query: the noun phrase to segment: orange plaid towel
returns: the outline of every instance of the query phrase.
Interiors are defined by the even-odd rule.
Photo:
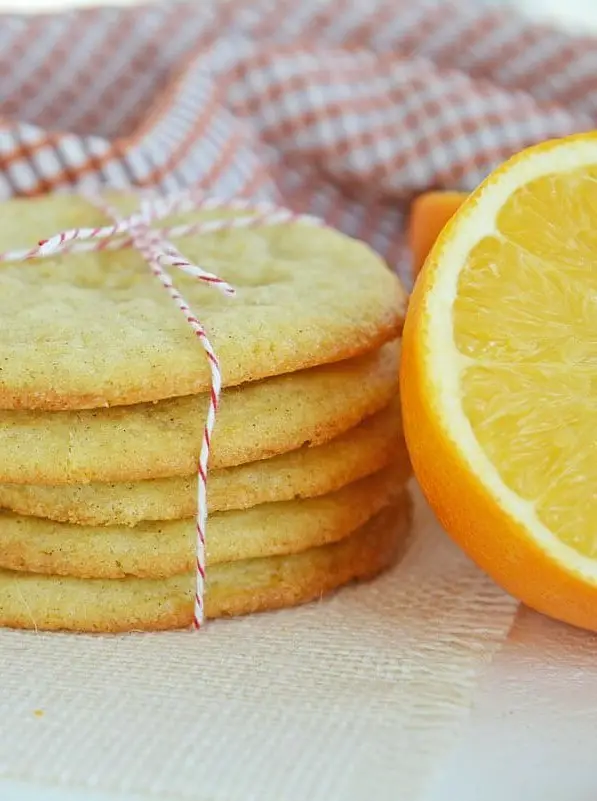
[[[402,234],[405,212],[413,195],[432,187],[471,189],[499,160],[535,141],[593,127],[597,104],[597,49],[592,41],[529,25],[511,13],[480,8],[478,2],[443,2],[436,0],[251,0],[206,0],[128,9],[108,8],[40,17],[8,16],[0,17],[0,197],[43,192],[67,187],[154,186],[166,192],[191,183],[218,195],[268,197],[298,210],[311,212],[377,248],[408,282],[409,263]]]

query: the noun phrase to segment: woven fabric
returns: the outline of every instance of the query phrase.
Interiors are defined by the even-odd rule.
[[[297,609],[236,620],[209,623],[203,631],[117,637],[97,637],[0,631],[0,775],[53,787],[102,790],[117,801],[129,801],[118,793],[134,793],[134,800],[197,801],[422,801],[468,712],[478,677],[506,635],[517,606],[478,571],[442,534],[420,501],[415,523],[417,534],[397,568],[370,584],[347,588],[332,598]]]
[[[314,213],[348,233],[369,241],[409,283],[411,270],[402,234],[410,198],[428,187],[472,188],[499,160],[535,141],[593,127],[597,106],[597,50],[593,41],[529,26],[510,13],[482,10],[476,3],[399,0],[204,0],[131,9],[100,9],[52,16],[0,17],[0,197],[77,188],[154,186],[163,191],[194,184],[216,195],[272,199],[297,211]],[[504,642],[518,607],[449,543],[419,499],[414,536],[398,566],[382,579],[301,609],[211,624],[202,632],[104,638],[0,631],[0,798],[4,776],[33,787],[36,799],[52,788],[70,798],[94,789],[105,798],[186,801],[422,801],[459,737],[485,666]]]

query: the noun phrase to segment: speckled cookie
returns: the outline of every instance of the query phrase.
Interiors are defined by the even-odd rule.
[[[15,570],[94,578],[119,578],[130,576],[161,578],[189,571],[193,569],[196,533],[193,519],[143,522],[134,527],[120,526],[83,526],[53,522],[45,519],[2,513],[0,517],[0,567]],[[210,564],[297,552],[346,537],[401,494],[404,484],[397,469],[392,466],[329,494],[309,499],[263,504],[244,510],[215,513],[208,520],[207,559]]]
[[[144,402],[208,391],[210,384],[208,365],[202,347],[184,319],[136,251],[127,250],[65,255],[0,267],[0,359],[0,408],[72,409]],[[353,357],[376,348],[400,333],[406,297],[397,279],[369,247],[330,228],[299,224],[282,225],[231,230],[174,240],[186,257],[230,282],[238,292],[233,299],[172,268],[176,284],[204,324],[221,362],[225,387]],[[12,200],[1,205],[0,251],[28,247],[65,228],[108,224],[102,214],[76,195]],[[180,216],[162,223],[201,221],[219,214],[207,213]],[[120,198],[117,205],[133,210],[138,202],[129,196]]]
[[[388,507],[349,537],[338,542],[290,556],[276,556],[217,565],[207,571],[206,612],[209,618],[239,615],[297,605],[314,599],[354,579],[367,579],[391,565],[406,542],[411,515],[409,502],[395,507]],[[79,579],[0,570],[0,626],[44,630],[64,630],[94,632],[121,632],[135,630],[158,630],[181,628],[191,625],[193,608],[194,575],[184,574],[164,579]]]
[[[211,512],[243,509],[265,503],[318,496],[334,491],[347,484],[378,471],[392,462],[397,462],[404,477],[410,474],[410,465],[401,428],[400,404],[397,397],[388,407],[330,442],[313,448],[305,447],[274,457],[238,466],[211,471],[209,477],[209,503]],[[197,485],[196,476],[145,480],[139,482],[60,485],[0,484],[0,507],[21,514],[47,518],[55,521],[89,525],[135,525],[141,521],[182,519],[195,513],[197,502]]]
[[[0,411],[0,481],[13,483],[52,484],[142,480],[150,478],[188,476],[195,472],[207,408],[207,396],[190,396],[150,404],[94,410],[51,412],[27,411]],[[319,445],[343,433],[386,406],[397,391],[399,343],[389,343],[378,351],[350,360],[244,385],[224,391],[212,444],[210,467],[216,469],[258,460],[299,448],[305,444]]]

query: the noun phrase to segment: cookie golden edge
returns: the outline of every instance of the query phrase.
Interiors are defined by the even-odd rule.
[[[206,614],[208,618],[232,617],[295,606],[312,601],[354,580],[368,580],[391,566],[406,545],[412,517],[412,503],[410,499],[405,507],[388,507],[347,539],[289,557],[281,556],[246,561],[212,568],[208,573],[206,596]],[[160,581],[145,579],[111,580],[60,578],[0,571],[0,626],[9,628],[97,633],[121,633],[135,631],[153,631],[186,628],[191,625],[193,612],[194,576],[188,574]]]
[[[86,579],[165,578],[193,571],[196,530],[193,518],[177,521],[152,521],[133,528],[120,526],[98,527],[56,523],[39,518],[8,515],[0,516],[0,568],[22,572],[76,577]],[[213,515],[208,526],[207,566],[278,555],[288,555],[344,539],[387,506],[398,502],[403,495],[406,479],[398,465],[391,466],[327,495],[309,499],[260,505],[251,509]]]
[[[15,391],[0,384],[0,409],[18,411],[45,411],[49,412],[76,411],[150,403],[207,392],[209,388],[206,381],[193,381],[182,372],[176,379],[166,383],[160,383],[159,388],[143,386],[123,394],[111,393],[108,399],[105,394],[82,393],[65,395],[51,390],[37,391],[18,386]],[[405,295],[402,289],[395,291],[396,315],[387,314],[373,336],[363,333],[359,336],[346,337],[322,356],[315,350],[318,355],[290,360],[272,366],[269,370],[238,372],[224,382],[224,389],[232,389],[244,384],[349,360],[360,357],[403,335]]]
[[[397,460],[403,465],[405,475],[410,473],[410,465],[402,431],[399,399],[395,397],[388,406],[332,440],[317,446],[300,448],[266,459],[211,471],[209,475],[210,513],[249,509],[260,504],[309,498],[328,494],[382,469]],[[134,526],[144,521],[183,519],[194,515],[196,508],[197,479],[193,477],[178,477],[131,482],[94,482],[86,484],[57,485],[0,483],[0,507],[15,514],[44,518],[57,522],[91,526]]]
[[[3,483],[56,485],[97,482],[126,482],[195,474],[201,445],[208,398],[192,396],[151,404],[74,412],[38,412],[0,411],[0,479]],[[316,447],[344,433],[383,408],[397,395],[401,343],[394,341],[360,358],[269,379],[223,392],[210,454],[210,469],[214,470],[265,459],[303,447]]]

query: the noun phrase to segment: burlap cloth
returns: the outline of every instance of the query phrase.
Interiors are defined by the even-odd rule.
[[[267,197],[322,216],[337,227],[371,242],[409,284],[411,267],[402,236],[408,204],[414,194],[431,187],[470,188],[508,154],[536,140],[593,127],[597,104],[597,49],[593,41],[527,25],[511,14],[482,11],[475,2],[312,0],[204,1],[200,3],[86,11],[53,16],[0,18],[0,196],[108,184],[115,187],[156,185],[166,191],[192,182],[216,194]],[[57,798],[126,798],[204,801],[418,801],[429,796],[443,772],[458,771],[458,750],[475,697],[503,655],[526,649],[519,671],[548,653],[559,682],[579,681],[577,661],[583,655],[585,690],[597,697],[597,674],[588,667],[595,640],[559,625],[528,624],[542,619],[529,613],[510,630],[518,607],[451,545],[419,499],[414,536],[397,568],[381,579],[301,609],[209,625],[203,632],[117,637],[66,636],[0,631],[0,799],[9,798],[8,779],[22,781],[41,800],[53,787]],[[508,685],[501,684],[505,704],[513,700]],[[470,799],[489,798],[489,786]],[[548,681],[533,690],[548,693]]]

